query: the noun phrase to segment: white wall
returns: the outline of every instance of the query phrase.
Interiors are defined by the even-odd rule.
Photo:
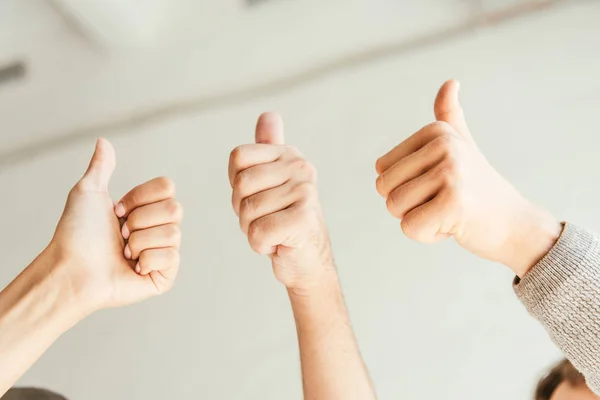
[[[432,119],[432,101],[439,84],[449,76],[461,79],[463,102],[474,134],[494,165],[532,199],[543,204],[560,217],[600,231],[597,145],[600,71],[600,3],[592,2],[551,10],[406,54],[326,76],[300,87],[200,114],[183,115],[131,130],[111,133],[121,161],[111,188],[116,198],[139,181],[166,173],[176,181],[186,210],[182,269],[176,289],[164,297],[124,309],[100,312],[65,334],[20,382],[57,389],[75,400],[197,398],[220,399],[300,399],[299,369],[293,321],[284,291],[272,277],[268,261],[251,253],[230,209],[230,194],[226,174],[227,154],[235,145],[252,140],[254,120],[262,110],[278,109],[287,121],[288,141],[298,146],[319,168],[321,193],[350,310],[362,349],[382,399],[528,399],[537,376],[559,354],[540,327],[526,313],[511,292],[511,274],[504,268],[472,257],[450,242],[434,246],[417,245],[402,236],[398,223],[389,217],[374,188],[374,159]],[[0,170],[2,225],[0,240],[3,255],[0,284],[7,284],[46,243],[59,216],[66,192],[83,171],[93,146],[92,141],[72,145]]]

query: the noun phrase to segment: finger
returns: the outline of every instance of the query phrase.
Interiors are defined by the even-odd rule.
[[[162,274],[167,277],[171,276],[173,279],[177,271],[180,261],[180,254],[177,248],[171,247],[166,248],[148,249],[141,252],[135,268],[136,272],[141,275],[147,275],[152,271],[161,271]]]
[[[234,180],[232,198],[232,204],[237,215],[239,215],[240,206],[243,199],[259,192],[267,190],[282,185],[292,178],[297,173],[295,170],[297,165],[296,161],[292,162],[280,160],[272,163],[258,165],[244,170],[238,173]]]
[[[125,239],[129,238],[131,232],[132,232],[170,223],[177,224],[181,222],[183,215],[183,208],[179,202],[174,199],[166,199],[158,202],[135,208],[129,215],[122,227],[122,234]]]
[[[241,171],[257,165],[274,162],[278,160],[283,154],[291,149],[285,146],[276,146],[264,144],[248,144],[236,147],[231,153],[229,163],[228,172],[230,183],[233,186],[233,181],[236,175]]]
[[[296,181],[289,181],[281,186],[252,195],[243,199],[241,203],[239,216],[241,229],[246,234],[248,234],[249,225],[254,221],[262,217],[285,209],[301,199],[309,199],[316,196],[316,188],[312,183],[304,181],[300,182]]]
[[[281,116],[276,113],[270,112],[262,114],[258,119],[255,132],[255,143],[269,144],[274,145],[284,145],[284,125]]]
[[[136,231],[131,233],[127,244],[124,250],[125,258],[134,260],[138,259],[141,252],[148,249],[170,247],[179,248],[181,241],[181,231],[178,225],[174,224],[169,224]]]
[[[116,158],[114,149],[110,143],[105,139],[99,138],[96,143],[95,150],[87,170],[80,181],[80,185],[85,188],[90,190],[107,191],[110,179],[116,166]]]
[[[431,200],[420,206],[415,208],[405,215],[401,222],[401,226],[403,231],[406,236],[414,240],[424,243],[435,243],[449,237],[450,235],[442,231],[442,226],[446,224],[446,219],[450,217],[452,211],[450,206],[444,198],[443,194],[440,193]]]
[[[392,190],[386,200],[386,205],[389,212],[396,218],[403,219],[409,212],[433,199],[440,190],[442,186],[441,180],[437,178],[434,170],[430,170],[424,174]]]
[[[377,190],[380,195],[385,198],[396,188],[424,174],[439,162],[442,157],[447,154],[450,149],[449,141],[446,136],[439,136],[415,152],[398,161],[385,171],[377,178],[376,183]]]
[[[467,125],[462,107],[459,100],[459,93],[460,85],[458,81],[454,80],[451,80],[444,83],[440,89],[435,100],[434,109],[435,116],[437,121],[445,122],[452,126],[456,131],[458,133],[465,138],[472,139],[472,137]]]
[[[315,217],[317,214],[309,210],[308,202],[302,200],[281,211],[264,216],[252,222],[249,227],[248,232],[248,240],[252,249],[258,253],[266,255],[271,254],[281,245],[294,248],[305,245],[305,241],[313,238],[304,231],[304,227],[311,226],[315,226],[315,221],[308,220]]]
[[[159,177],[151,180],[134,188],[123,197],[115,207],[115,213],[120,218],[126,217],[136,208],[174,197],[175,193],[175,184],[169,178],[163,177]]]
[[[450,134],[454,134],[451,127],[445,123],[436,122],[426,126],[405,140],[390,151],[378,159],[376,163],[376,169],[378,174],[381,174],[388,169],[398,161],[415,152],[439,136]]]

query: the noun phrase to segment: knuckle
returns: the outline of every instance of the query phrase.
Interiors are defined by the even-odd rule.
[[[166,250],[166,257],[167,261],[170,266],[175,266],[179,265],[180,261],[180,253],[177,249],[170,248]]]
[[[386,200],[386,206],[388,211],[393,215],[394,215],[396,207],[396,197],[393,193],[389,195]]]
[[[248,239],[253,242],[258,242],[260,239],[261,230],[257,221],[253,221],[249,226],[248,231]]]
[[[180,229],[178,225],[171,225],[171,239],[176,243],[181,243],[181,227]]]
[[[316,182],[317,180],[317,175],[318,175],[316,167],[311,163],[309,162],[305,162],[304,166],[304,170],[307,176],[307,179],[312,182]]]
[[[450,159],[451,160],[446,160],[439,164],[437,168],[436,172],[443,185],[449,187],[454,187],[458,180],[459,171],[457,163]]]
[[[390,193],[386,200],[386,206],[389,213],[395,217],[400,218],[403,216],[401,211],[402,207],[402,201],[403,195],[402,190],[398,188]]]
[[[125,209],[129,212],[138,205],[143,204],[143,200],[144,200],[141,192],[142,191],[137,188],[131,191],[126,197],[123,202],[124,202]]]
[[[310,201],[315,199],[317,195],[317,190],[314,184],[310,182],[302,182],[295,186],[294,190],[297,192],[299,198]]]
[[[456,148],[453,137],[449,135],[443,135],[439,136],[432,140],[431,144],[432,148],[442,155],[443,157],[454,156]]]
[[[139,240],[137,232],[132,232],[134,233],[131,233],[129,238],[127,242],[132,255],[138,254],[140,249],[139,242]]]
[[[376,182],[376,189],[378,193],[382,196],[386,195],[385,187],[386,189],[386,184],[387,182],[385,174],[382,174],[377,177]]]
[[[138,263],[139,263],[141,268],[143,269],[147,268],[148,269],[153,269],[152,266],[153,266],[152,257],[150,257],[146,251],[142,251],[139,256]]]
[[[240,218],[244,218],[248,216],[248,215],[252,215],[254,211],[256,208],[254,199],[251,197],[244,198],[241,202],[240,207]]]
[[[239,211],[238,207],[240,204],[238,195],[237,191],[234,190],[232,193],[231,198],[231,203],[233,208],[237,215],[238,213],[239,215]]]
[[[401,228],[404,234],[409,238],[416,241],[421,242],[429,243],[430,241],[429,234],[426,227],[419,221],[424,221],[424,217],[423,213],[417,210],[418,211],[413,211],[403,218],[401,222]]]
[[[416,224],[414,219],[410,217],[405,217],[401,222],[401,228],[404,234],[411,239],[415,240],[419,240],[420,234],[418,225]]]
[[[453,129],[449,123],[442,121],[435,121],[426,126],[428,129],[432,131],[443,133],[449,133],[453,131]]]
[[[309,181],[314,182],[317,180],[317,171],[313,164],[308,161],[302,157],[295,157],[291,162],[291,168],[296,171],[300,171],[305,178]]]
[[[174,196],[175,192],[176,189],[175,184],[170,178],[166,177],[159,177],[158,180],[159,185],[162,191],[166,196],[170,197]]]
[[[241,145],[236,147],[231,151],[230,156],[230,163],[233,165],[237,165],[242,161],[243,149],[244,145]]]
[[[257,252],[263,247],[263,232],[260,225],[257,221],[253,221],[249,226],[247,235],[249,243],[252,249]]]
[[[139,220],[139,215],[136,211],[138,210],[135,210],[129,214],[127,218],[127,224],[129,229],[132,230],[137,228]]]
[[[383,168],[384,166],[382,158],[378,158],[376,161],[375,166],[375,170],[379,173],[381,174],[383,172]]]
[[[238,173],[234,179],[233,186],[234,190],[239,191],[243,191],[250,177],[250,174],[248,170],[243,170]]]
[[[183,207],[182,205],[179,201],[175,200],[171,200],[168,204],[168,213],[172,220],[175,221],[179,221],[182,219],[183,215]]]
[[[181,239],[181,232],[180,227],[176,225],[170,224],[167,232],[167,237],[171,242],[176,243],[180,243]]]
[[[291,169],[295,170],[299,170],[301,171],[305,169],[306,167],[307,161],[303,158],[299,157],[295,157],[297,158],[293,158],[290,162],[290,165]]]

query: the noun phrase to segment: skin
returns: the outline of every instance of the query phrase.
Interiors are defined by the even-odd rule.
[[[530,203],[492,167],[479,149],[468,127],[458,96],[459,86],[458,81],[448,81],[440,89],[434,103],[435,121],[427,125],[379,158],[376,163],[377,178],[376,187],[379,194],[385,199],[387,208],[391,215],[401,220],[401,230],[410,238],[423,243],[434,243],[452,237],[464,248],[474,254],[487,259],[505,264],[519,277],[523,277],[555,244],[562,230],[562,224],[548,212]],[[597,399],[587,387],[573,387],[565,383],[560,386],[551,399],[556,400]]]
[[[170,181],[161,178],[136,187],[114,206],[106,188],[115,166],[114,152],[107,141],[100,140],[87,172],[71,192],[54,237],[48,246],[0,295],[0,389],[3,394],[55,339],[83,318],[98,309],[125,305],[165,292],[172,286],[179,263],[181,206],[173,200],[174,187]],[[237,147],[231,154],[229,168],[233,207],[239,218],[240,226],[253,250],[269,257],[276,277],[287,289],[297,327],[303,376],[305,399],[376,399],[375,393],[353,334],[334,263],[326,226],[316,190],[316,171],[295,148],[284,145],[282,121],[276,114],[261,115],[256,130],[255,143]],[[506,264],[521,277],[554,245],[561,231],[561,224],[548,213],[529,203],[489,165],[472,138],[458,100],[458,84],[451,80],[441,88],[435,103],[436,120],[377,160],[377,190],[384,197],[390,214],[402,220],[401,227],[406,235],[421,242],[432,243],[451,237],[468,250],[482,257]],[[559,388],[569,395],[584,395],[578,388]],[[118,217],[126,220],[121,227]]]
[[[401,220],[401,228],[408,237],[423,243],[433,243],[452,237],[464,248],[481,257],[507,265],[517,275],[521,277],[549,251],[559,237],[562,227],[558,220],[544,210],[530,203],[490,165],[476,144],[467,125],[458,97],[459,84],[455,81],[448,81],[441,88],[435,101],[434,109],[436,121],[426,126],[378,159],[376,165],[378,176],[376,182],[377,191],[385,200],[390,214]]]
[[[108,184],[116,164],[114,149],[106,140],[100,139],[87,171],[69,193],[64,211],[52,239],[46,248],[0,295],[0,395],[4,394],[59,336],[87,316],[100,309],[130,304],[164,293],[172,287],[179,265],[179,248],[181,237],[179,226],[182,216],[182,206],[174,200],[174,184],[166,178],[158,178],[136,187],[115,204],[108,192]]]
[[[590,389],[583,385],[574,386],[567,382],[562,382],[557,388],[553,394],[550,400],[597,400],[600,398],[594,394]]]
[[[282,120],[277,114],[267,113],[260,117],[256,128],[255,143],[240,146],[232,151],[229,164],[229,178],[232,188],[232,201],[234,210],[239,218],[240,226],[253,250],[269,257],[276,277],[287,289],[296,324],[299,342],[305,399],[356,399],[364,400],[375,399],[376,395],[363,362],[351,327],[334,263],[326,225],[318,198],[315,169],[298,150],[284,144]]]

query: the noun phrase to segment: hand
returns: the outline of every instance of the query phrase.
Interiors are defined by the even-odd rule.
[[[376,184],[379,194],[385,198],[388,210],[394,216],[402,220],[401,227],[407,236],[420,242],[431,243],[453,236],[462,247],[484,258],[505,263],[519,275],[523,274],[551,248],[561,231],[561,224],[550,215],[527,202],[488,162],[477,146],[467,126],[458,97],[459,84],[455,81],[448,81],[441,87],[435,102],[436,122],[426,126],[377,160],[376,169],[379,175]]]
[[[256,144],[241,145],[231,152],[229,164],[229,178],[233,191],[232,199],[233,207],[239,219],[241,229],[247,235],[250,246],[257,253],[270,256],[275,275],[287,288],[297,293],[305,292],[318,285],[324,274],[334,271],[328,235],[317,194],[316,181],[316,170],[295,148],[284,145],[283,132],[283,123],[278,115],[267,112],[259,118],[256,129]]]
[[[108,184],[116,164],[114,150],[108,141],[99,139],[87,172],[69,193],[65,209],[52,240],[46,251],[61,260],[61,269],[53,272],[61,279],[67,280],[81,303],[92,311],[99,308],[120,306],[136,302],[151,296],[166,292],[173,284],[179,264],[179,248],[181,237],[179,226],[182,215],[182,207],[174,199],[174,184],[166,178],[158,178],[136,187],[124,196],[115,206],[108,192]],[[121,228],[119,218],[125,219]]]

